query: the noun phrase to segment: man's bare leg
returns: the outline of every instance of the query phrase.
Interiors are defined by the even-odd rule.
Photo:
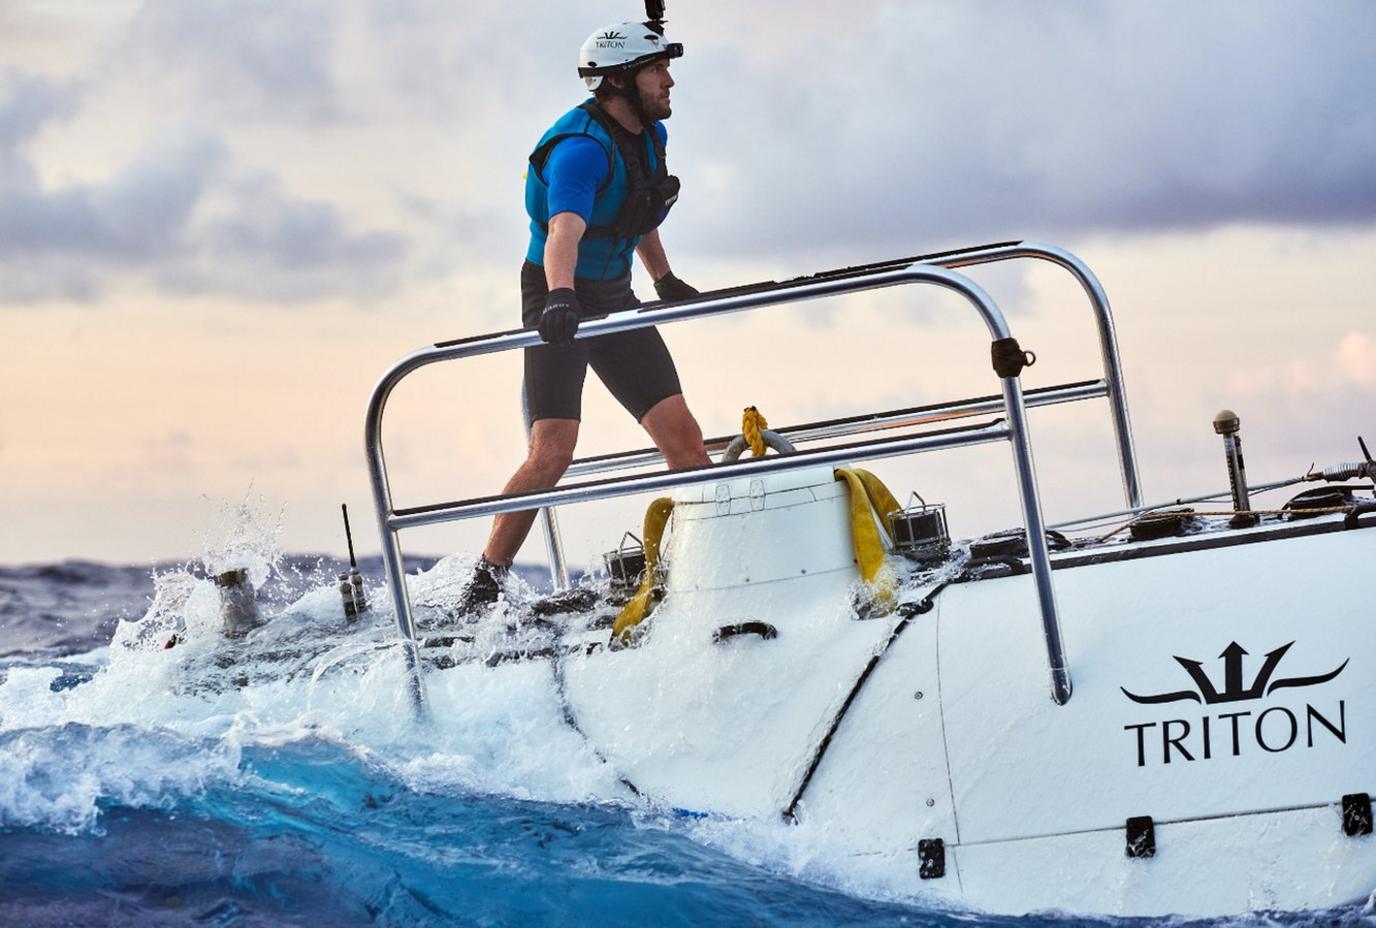
[[[580,424],[577,419],[538,419],[532,425],[527,459],[505,485],[502,492],[508,494],[547,489],[554,486],[564,474],[572,460]],[[498,514],[495,518],[483,555],[490,564],[509,567],[528,534],[538,513],[538,509],[518,512]]]
[[[664,456],[669,469],[679,469],[699,466],[710,465],[711,461],[705,451],[702,433],[697,421],[689,410],[682,394],[674,394],[654,405],[641,419],[641,424]]]
[[[540,419],[533,423],[527,459],[503,488],[503,495],[545,489],[555,485],[571,463],[578,435],[580,421],[571,419]],[[704,448],[701,430],[681,394],[675,394],[659,402],[642,417],[641,424],[664,456],[669,467],[675,469],[711,464]],[[538,510],[501,514],[496,517],[483,554],[490,564],[509,567],[532,527]]]

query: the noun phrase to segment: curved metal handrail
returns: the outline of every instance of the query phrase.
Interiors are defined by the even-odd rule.
[[[1094,273],[1078,257],[1059,247],[1031,242],[1008,242],[891,260],[857,267],[840,269],[806,277],[729,289],[722,293],[751,292],[767,288],[787,289],[809,281],[824,279],[838,279],[923,264],[951,269],[1019,259],[1043,260],[1069,271],[1085,291],[1094,312],[1099,338],[1106,396],[1110,405],[1124,493],[1129,508],[1140,507],[1142,498],[1141,484],[1130,420],[1115,326],[1106,292]],[[574,460],[567,473],[571,475],[612,470],[619,464],[629,467],[650,466],[664,461],[655,449],[646,449]],[[832,437],[855,433],[860,430],[834,429]],[[804,425],[787,428],[786,433],[811,427]]]
[[[429,364],[541,344],[534,330],[519,330],[442,343],[411,353],[394,364],[382,377],[370,397],[365,420],[365,446],[382,544],[382,554],[402,639],[412,702],[419,716],[425,713],[425,697],[398,532],[403,527],[574,501],[615,496],[699,482],[705,475],[702,469],[598,481],[595,486],[571,486],[535,493],[427,507],[422,519],[400,516],[393,506],[382,443],[381,422],[390,393],[404,377]],[[959,294],[975,307],[995,342],[1012,339],[1005,319],[989,295],[973,281],[953,271],[928,265],[915,264],[902,268],[862,272],[848,277],[799,282],[788,286],[617,313],[583,322],[576,337],[587,338],[645,327],[885,287],[919,283],[935,285]],[[1026,410],[1019,376],[1000,376],[1006,420],[1006,438],[1011,443],[1048,657],[1054,701],[1063,705],[1071,696],[1071,683],[1059,625],[1042,514],[1027,428]],[[764,469],[783,471],[809,466],[829,455],[850,449],[828,449],[759,462],[718,466],[707,471],[718,480],[735,475],[736,469],[758,474]],[[870,443],[881,452],[924,450],[922,438],[896,438]]]
[[[1129,507],[1139,507],[1142,502],[1142,491],[1130,421],[1116,331],[1106,292],[1097,277],[1084,262],[1068,251],[1055,246],[1031,242],[1020,242],[952,254],[935,263],[948,269],[952,269],[1021,258],[1027,258],[1049,262],[1070,272],[1083,288],[1095,313],[1108,396],[1114,427],[1124,491]]]

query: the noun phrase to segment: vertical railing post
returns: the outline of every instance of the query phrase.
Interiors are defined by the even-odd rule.
[[[428,717],[427,704],[410,600],[404,572],[404,560],[397,531],[390,529],[383,518],[381,528],[383,562],[392,594],[398,627],[402,634],[401,642],[411,704],[416,718],[424,722]],[[391,509],[389,504],[386,511],[390,515]]]
[[[1058,616],[1058,608],[1055,598],[1045,524],[1040,501],[1027,425],[1026,409],[1020,382],[1016,376],[1001,379],[1010,434],[1009,439],[1012,451],[1029,550],[1050,669],[1053,701],[1062,706],[1071,698],[1072,686]]]
[[[415,638],[414,620],[405,577],[404,559],[399,539],[399,531],[391,526],[390,520],[394,512],[382,444],[381,421],[386,402],[392,389],[399,380],[421,363],[424,352],[417,352],[393,367],[372,392],[365,420],[365,451],[378,523],[382,557],[401,641],[409,694],[415,719],[425,721],[428,715],[420,658]]]

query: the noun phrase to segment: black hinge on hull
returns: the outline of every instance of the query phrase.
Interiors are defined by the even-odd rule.
[[[1373,834],[1373,814],[1370,796],[1366,793],[1355,793],[1342,796],[1341,802],[1343,831],[1346,836],[1353,837]]]
[[[920,839],[918,843],[919,865],[919,878],[925,880],[941,878],[945,875],[945,865],[944,842],[940,837],[932,839]]]
[[[1149,858],[1154,857],[1156,850],[1154,823],[1151,816],[1139,816],[1126,819],[1126,834],[1125,853],[1128,858]]]

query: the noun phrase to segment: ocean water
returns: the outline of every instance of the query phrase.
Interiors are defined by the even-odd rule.
[[[1012,924],[1038,926],[1141,924],[1045,915],[1014,919],[951,910],[919,899],[874,898],[826,865],[801,828],[684,817],[635,801],[585,742],[560,720],[547,661],[527,660],[494,688],[480,660],[445,670],[458,682],[437,695],[431,724],[411,720],[386,592],[370,584],[373,608],[354,624],[345,623],[334,582],[340,563],[231,546],[190,564],[111,566],[74,562],[0,569],[0,925],[913,925]],[[207,577],[232,559],[248,567],[269,624],[240,643],[221,638],[218,591]],[[421,622],[443,630],[443,606],[455,593],[471,562],[453,557],[431,565],[414,588]],[[506,619],[458,644],[479,657],[514,646],[538,654],[542,625],[522,619],[518,597]],[[1256,915],[1197,925],[1376,925],[1367,906],[1320,913]],[[363,563],[366,576],[380,578],[377,562]]]

